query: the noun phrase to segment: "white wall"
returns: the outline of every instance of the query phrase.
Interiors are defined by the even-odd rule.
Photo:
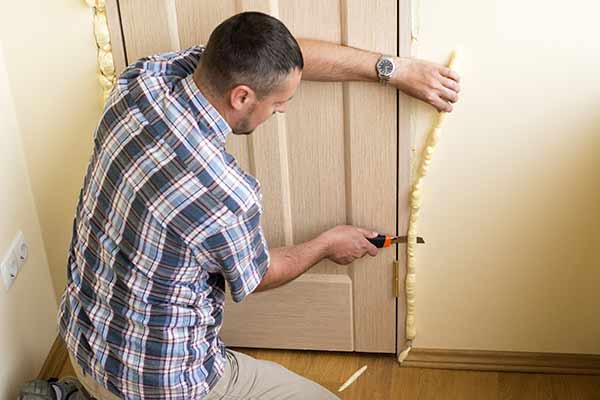
[[[554,0],[455,1],[422,0],[418,56],[444,63],[456,44],[462,44],[464,57],[462,61],[463,89],[461,101],[447,121],[425,185],[420,232],[428,242],[418,253],[417,347],[426,348],[475,349],[591,353],[600,354],[600,34],[600,3],[583,0],[565,2]],[[417,116],[417,142],[421,143],[433,117],[427,106],[419,106]]]
[[[11,92],[6,71],[2,43],[0,40],[0,257],[1,259],[18,231],[22,230],[30,246],[29,260],[24,266],[10,290],[6,292],[4,285],[0,283],[0,399],[15,399],[19,384],[36,377],[57,334],[56,323],[57,304],[55,298],[28,174]]]
[[[8,2],[0,14],[0,36],[4,41],[6,66],[14,99],[17,119],[19,123],[34,197],[38,212],[53,282],[57,298],[62,294],[66,280],[66,260],[76,203],[91,152],[92,135],[101,110],[101,91],[96,78],[96,45],[93,35],[92,12],[83,0],[29,0]]]
[[[31,257],[9,292],[0,289],[0,399],[15,398],[18,388],[23,382],[36,377],[57,334],[57,298],[61,295],[66,279],[66,260],[76,202],[91,149],[92,134],[101,109],[101,93],[96,78],[96,54],[92,23],[92,12],[83,1],[62,0],[50,1],[35,1],[6,2],[0,14],[0,36],[3,52],[0,58],[0,254],[4,253],[18,230],[22,229],[31,246]]]

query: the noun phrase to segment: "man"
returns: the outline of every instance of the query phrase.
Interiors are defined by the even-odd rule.
[[[109,98],[94,137],[94,149],[77,208],[68,267],[68,283],[60,307],[60,331],[81,382],[98,399],[337,399],[330,391],[273,363],[262,361],[226,349],[218,336],[222,322],[226,282],[236,303],[254,291],[271,289],[291,281],[324,258],[344,265],[367,254],[375,256],[378,250],[366,240],[377,233],[351,226],[338,226],[307,242],[269,251],[260,225],[261,197],[258,181],[241,170],[224,148],[227,134],[248,134],[276,112],[285,112],[302,78],[314,80],[389,80],[391,85],[426,101],[441,110],[450,111],[459,91],[456,74],[443,67],[421,61],[383,57],[374,53],[312,40],[296,41],[281,22],[262,13],[242,13],[222,22],[211,35],[207,46],[144,58],[125,70]]]

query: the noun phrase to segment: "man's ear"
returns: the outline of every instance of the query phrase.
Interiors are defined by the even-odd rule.
[[[229,96],[229,100],[232,108],[238,111],[243,110],[256,102],[256,94],[253,89],[245,85],[238,85],[231,89]]]

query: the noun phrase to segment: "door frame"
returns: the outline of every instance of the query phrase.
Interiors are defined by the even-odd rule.
[[[398,91],[397,98],[397,111],[398,121],[397,126],[398,148],[397,152],[398,162],[397,173],[398,177],[397,186],[398,190],[397,201],[397,235],[404,235],[408,234],[409,212],[409,200],[411,176],[411,161],[415,139],[415,129],[412,116],[416,105],[411,97]],[[396,352],[397,356],[407,345],[406,332],[406,297],[405,282],[407,262],[406,245],[397,245],[396,258],[398,263],[397,300],[397,331]],[[413,18],[412,13],[414,5],[411,0],[398,0],[398,15],[397,19],[398,35],[398,44],[397,55],[401,57],[411,57],[413,49]]]

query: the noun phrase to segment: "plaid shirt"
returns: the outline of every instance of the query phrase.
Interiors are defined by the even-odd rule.
[[[239,302],[256,288],[266,271],[269,261],[268,249],[260,224],[262,209],[259,182],[240,169],[235,160],[224,148],[226,137],[231,128],[194,84],[192,74],[203,52],[202,46],[145,58],[124,70],[109,98],[94,136],[94,148],[78,203],[68,261],[68,280],[59,311],[60,334],[84,371],[122,399],[202,399],[217,382],[224,369],[224,346],[218,335],[222,324],[226,280],[234,301]]]

